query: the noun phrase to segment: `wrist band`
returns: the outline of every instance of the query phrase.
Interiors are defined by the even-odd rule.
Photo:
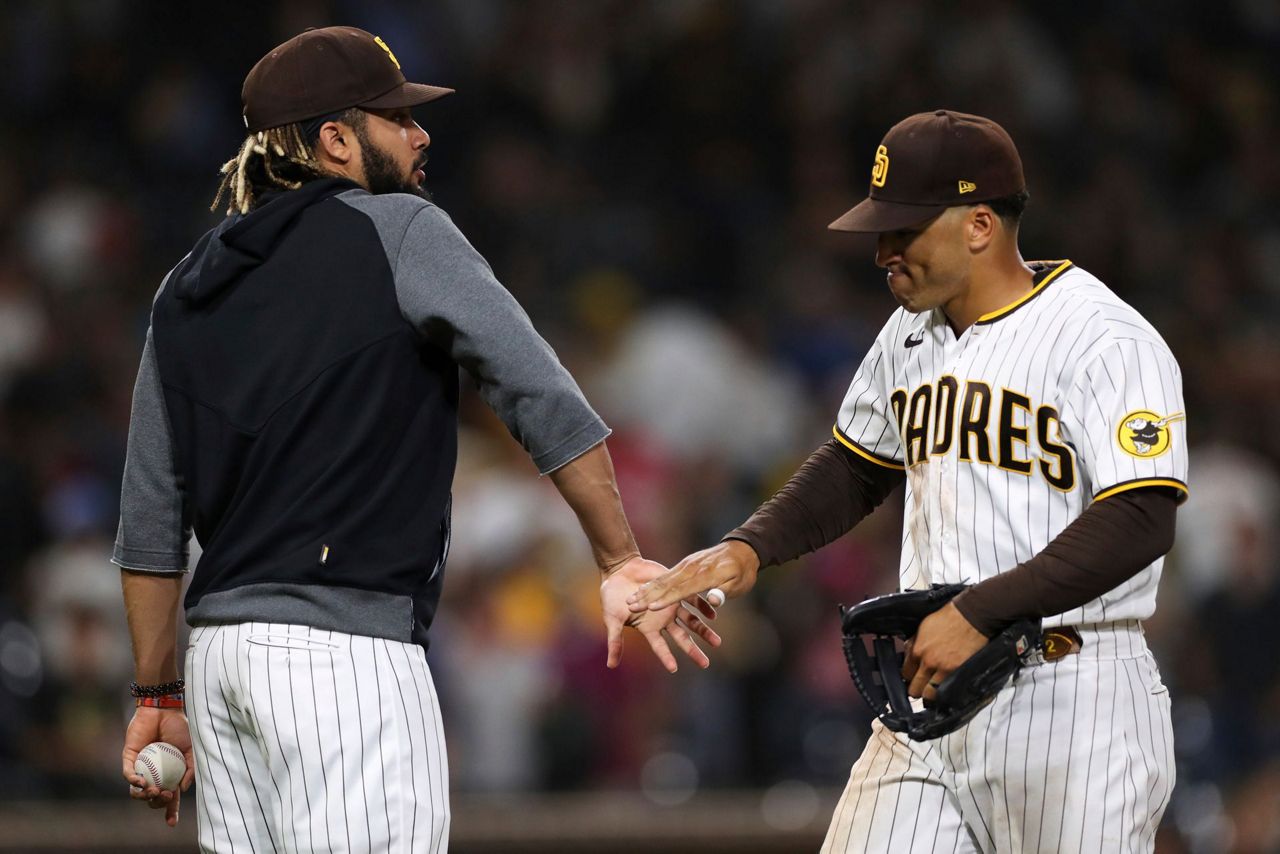
[[[172,693],[163,696],[147,697],[140,697],[136,699],[136,707],[146,707],[164,709],[174,709],[183,710],[185,707],[183,693]]]
[[[131,695],[136,698],[146,698],[161,697],[174,694],[181,695],[185,688],[185,680],[180,678],[170,682],[153,685],[141,685],[135,681],[130,681],[129,686]]]

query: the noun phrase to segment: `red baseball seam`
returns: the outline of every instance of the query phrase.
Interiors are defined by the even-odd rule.
[[[147,757],[142,756],[138,758],[142,762],[152,778],[151,785],[159,787],[160,783],[160,775],[158,767]]]

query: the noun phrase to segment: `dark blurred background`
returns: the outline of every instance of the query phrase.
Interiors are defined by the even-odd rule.
[[[219,216],[209,212],[219,166],[241,143],[239,84],[261,54],[310,25],[355,24],[384,37],[411,79],[455,87],[459,94],[416,112],[433,141],[427,183],[570,367],[615,433],[610,443],[631,520],[647,556],[671,563],[734,527],[826,437],[853,370],[893,306],[868,240],[828,232],[824,226],[865,194],[873,151],[887,128],[911,112],[946,107],[995,117],[1019,143],[1032,194],[1021,240],[1025,258],[1070,258],[1105,281],[1162,331],[1183,368],[1192,452],[1191,488],[1148,635],[1173,694],[1179,781],[1158,842],[1161,852],[1280,851],[1280,659],[1273,629],[1280,607],[1277,543],[1280,447],[1280,6],[1271,0],[961,4],[722,0],[131,2],[120,0],[0,2],[0,553],[0,838],[9,850],[119,846],[119,827],[155,829],[162,821],[126,800],[118,770],[131,666],[116,569],[109,564],[132,388],[152,297],[163,275]],[[475,396],[466,400],[455,504],[455,544],[431,657],[445,711],[456,810],[456,851],[540,840],[544,850],[677,850],[673,833],[708,833],[722,850],[814,850],[868,728],[840,656],[836,606],[895,587],[900,499],[811,559],[765,573],[754,595],[723,609],[724,644],[708,673],[664,674],[641,645],[630,645],[620,671],[606,672],[594,570],[573,516]],[[154,840],[189,840],[194,800],[179,831]]]

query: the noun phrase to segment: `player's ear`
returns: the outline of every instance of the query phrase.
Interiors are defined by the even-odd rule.
[[[974,206],[970,211],[965,223],[965,237],[971,249],[976,252],[985,249],[995,237],[1000,226],[998,218],[992,209],[988,206],[979,204]]]
[[[349,163],[354,155],[354,151],[350,143],[353,136],[351,129],[345,125],[335,121],[328,121],[321,126],[315,148],[317,158],[322,162],[327,159],[331,162],[343,165]]]

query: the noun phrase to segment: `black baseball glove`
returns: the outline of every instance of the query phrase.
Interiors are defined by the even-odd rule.
[[[921,711],[913,710],[902,671],[905,656],[900,647],[917,632],[920,623],[967,587],[963,584],[937,585],[924,590],[914,590],[875,597],[849,609],[841,607],[844,651],[855,687],[886,727],[919,742],[934,739],[959,729],[985,707],[1040,647],[1041,637],[1039,621],[1019,621],[998,634],[942,681],[936,688],[936,698]]]

